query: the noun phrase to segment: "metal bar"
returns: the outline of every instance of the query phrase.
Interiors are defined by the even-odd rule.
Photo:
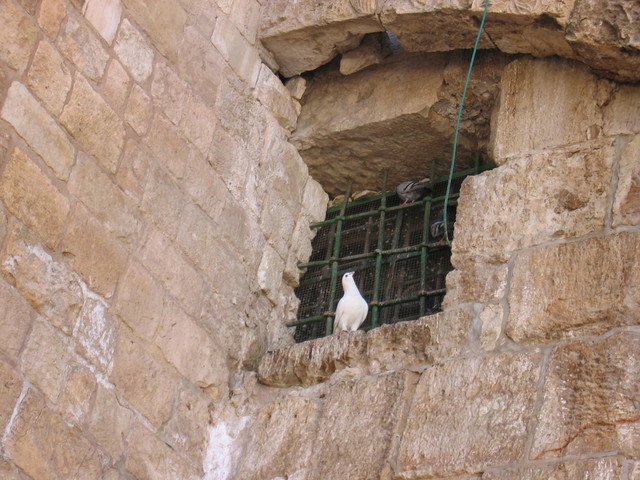
[[[420,285],[421,291],[426,291],[426,282],[427,260],[428,252],[427,243],[429,238],[431,209],[432,203],[427,203],[425,207],[423,219],[422,240],[420,266]],[[420,317],[424,316],[426,311],[426,296],[420,296],[419,309]]]
[[[382,252],[384,248],[384,235],[386,215],[386,195],[388,179],[388,170],[385,168],[383,176],[383,190],[382,192],[380,208],[378,209],[380,214],[379,219],[379,227],[376,254],[376,258],[374,274],[373,299],[374,305],[373,303],[371,322],[372,328],[378,327],[379,313],[379,307],[377,303],[380,297],[380,279],[382,267]]]

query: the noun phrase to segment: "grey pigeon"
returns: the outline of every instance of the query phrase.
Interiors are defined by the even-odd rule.
[[[338,303],[335,317],[333,333],[344,331],[356,331],[364,321],[368,312],[368,305],[365,299],[361,295],[353,278],[354,272],[347,272],[342,277],[342,285],[344,290],[344,294]]]
[[[426,195],[431,193],[431,189],[426,182],[416,181],[407,181],[399,184],[396,188],[396,194],[405,202],[401,204],[403,206],[408,203],[412,203],[425,197]]]
[[[430,225],[430,231],[432,240],[437,241],[443,240],[445,236],[444,209],[442,209],[433,217],[434,219]],[[455,220],[455,210],[448,207],[447,212],[447,230],[449,240],[453,237],[453,232]]]

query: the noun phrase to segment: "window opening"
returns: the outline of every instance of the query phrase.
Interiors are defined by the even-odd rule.
[[[440,232],[429,227],[443,216],[447,176],[430,181],[431,195],[421,200],[404,206],[393,190],[387,191],[387,178],[385,172],[383,192],[379,195],[328,208],[325,221],[310,225],[317,232],[312,244],[312,254],[308,262],[300,266],[305,272],[296,291],[300,303],[297,320],[287,326],[296,327],[294,336],[297,343],[331,334],[336,306],[343,293],[340,279],[345,272],[356,271],[355,280],[361,293],[369,304],[369,313],[361,328],[367,330],[382,325],[415,319],[441,311],[441,304],[446,293],[445,276],[453,268],[450,262],[451,250]],[[475,168],[457,173],[452,177],[447,213],[451,238],[460,188],[464,177],[490,169],[493,165],[482,164],[478,156]],[[345,194],[345,200],[351,195],[350,186]]]

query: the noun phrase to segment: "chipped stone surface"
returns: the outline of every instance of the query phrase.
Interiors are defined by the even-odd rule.
[[[525,443],[530,432],[530,421],[533,415],[541,358],[540,353],[514,354],[510,353],[486,357],[460,359],[429,368],[422,375],[417,387],[399,448],[397,479],[441,477],[481,472],[488,465],[509,463],[523,459]]]
[[[22,381],[18,373],[7,363],[0,359],[0,383],[3,387],[0,391],[0,428],[4,432],[7,425],[11,418],[14,407],[20,396],[22,389]]]
[[[282,279],[283,272],[285,264],[275,249],[267,245],[264,250],[261,262],[257,273],[258,279],[258,283],[269,299],[276,305],[278,301],[277,293]]]
[[[125,118],[127,122],[139,136],[143,136],[148,131],[153,115],[153,105],[148,95],[138,85],[134,85],[129,97],[125,114]]]
[[[609,103],[604,107],[604,133],[608,135],[625,134],[635,134],[640,133],[640,86],[624,84],[618,86]]]
[[[446,279],[446,286],[447,292],[443,304],[444,309],[462,304],[472,302],[486,303],[502,299],[506,291],[508,270],[506,265],[496,266],[473,265],[471,269],[467,270],[454,270],[448,273]]]
[[[61,23],[66,15],[66,4],[64,0],[42,0],[40,8],[40,13],[38,19],[38,23],[43,30],[52,38],[55,38],[59,31]]]
[[[18,293],[17,291],[4,281],[0,281],[0,303],[4,306],[0,312],[0,329],[3,333],[3,340],[0,345],[0,349],[8,358],[11,362],[16,362],[17,358],[27,334],[33,321],[32,312],[27,303]]]
[[[109,45],[111,44],[115,36],[121,18],[122,10],[121,0],[87,0],[84,4],[82,13],[85,17],[93,26]]]
[[[103,83],[103,91],[104,95],[114,109],[119,111],[123,107],[131,80],[123,66],[116,60],[110,61],[110,63],[104,76]]]
[[[84,76],[94,81],[98,81],[103,75],[109,56],[98,37],[84,19],[72,10],[69,10],[66,21],[63,29],[60,33],[57,44],[59,49],[71,62],[77,66]]]
[[[68,93],[71,89],[72,77],[70,70],[64,63],[63,59],[59,53],[46,41],[40,41],[27,76],[27,83],[32,92],[43,101],[48,110],[55,115],[60,115]]]
[[[0,45],[0,59],[17,72],[22,73],[28,64],[29,58],[37,42],[37,29],[28,16],[18,8],[14,1],[8,0],[1,3],[0,8],[0,28],[6,35]]]
[[[613,227],[624,225],[640,225],[640,162],[637,161],[640,156],[640,135],[635,135],[624,147],[622,151],[619,166],[618,181],[613,208]]]
[[[640,439],[639,411],[637,400],[640,392],[638,352],[640,352],[640,334],[636,331],[620,331],[604,339],[569,343],[556,347],[552,353],[549,364],[547,380],[544,389],[544,398],[534,439],[531,456],[535,459],[608,451],[618,451],[635,459],[639,453]]]
[[[510,337],[517,341],[531,341],[538,342],[578,336],[600,334],[618,326],[638,324],[637,310],[640,304],[640,265],[637,253],[640,248],[640,235],[634,232],[625,232],[576,242],[550,246],[525,252],[516,259],[509,298],[510,310],[507,332]]]
[[[120,26],[114,47],[116,53],[124,65],[131,73],[136,82],[141,83],[145,82],[150,76],[152,72],[154,55],[153,51],[141,33],[133,26],[129,20],[125,18]]]
[[[546,480],[550,479],[557,480],[583,479],[604,480],[614,480],[622,478],[622,462],[616,457],[591,460],[568,461],[556,464],[515,468],[508,468],[504,470],[490,471],[483,473],[482,480],[510,480],[516,478],[523,480]]]
[[[295,128],[297,120],[297,115],[292,102],[291,95],[288,89],[284,86],[280,80],[264,63],[261,68],[256,87],[256,95],[263,105],[267,107],[275,117],[284,129],[291,131]]]
[[[212,43],[227,61],[235,73],[249,85],[251,86],[255,85],[260,71],[261,63],[257,50],[245,39],[232,22],[222,15],[218,19],[211,40]]]
[[[104,374],[108,375],[112,372],[117,326],[116,318],[108,312],[106,303],[96,295],[88,294],[82,307],[74,335],[77,339],[76,352],[98,368]]]
[[[98,385],[91,414],[87,421],[87,428],[100,446],[105,449],[109,456],[116,461],[121,458],[126,448],[126,439],[134,419],[134,413],[129,409],[121,405],[113,390],[102,385]]]
[[[97,387],[97,380],[90,370],[82,366],[73,366],[68,370],[59,400],[62,414],[68,421],[77,425],[83,424],[88,414],[92,404],[92,398]]]

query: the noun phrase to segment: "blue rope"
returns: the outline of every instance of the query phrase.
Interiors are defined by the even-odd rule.
[[[469,66],[465,84],[458,112],[457,120],[454,133],[453,148],[451,163],[447,186],[444,203],[444,215],[443,217],[445,233],[445,238],[448,245],[452,245],[448,235],[447,212],[448,203],[452,179],[454,172],[455,162],[456,158],[459,129],[461,118],[471,74],[477,50],[488,11],[489,0],[486,0],[484,11],[474,46]]]

